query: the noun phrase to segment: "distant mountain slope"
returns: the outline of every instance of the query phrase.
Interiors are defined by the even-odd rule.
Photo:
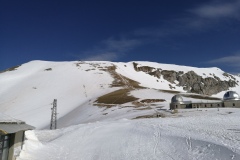
[[[90,122],[109,119],[130,118],[148,117],[156,114],[156,109],[161,108],[168,108],[169,102],[172,96],[179,92],[189,92],[214,96],[221,97],[226,90],[233,90],[240,92],[239,82],[240,77],[226,73],[217,68],[199,68],[149,62],[135,62],[121,63],[101,61],[97,62],[85,61],[61,62],[33,61],[0,73],[0,106],[1,112],[22,120],[39,128],[49,127],[51,110],[53,99],[57,99],[58,109],[58,126],[62,127],[74,124]]]

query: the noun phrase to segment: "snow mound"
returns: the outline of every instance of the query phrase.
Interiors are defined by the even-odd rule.
[[[128,160],[137,159],[141,160],[150,159],[159,159],[170,160],[174,159],[181,160],[192,160],[196,159],[201,160],[207,160],[218,159],[223,160],[236,159],[240,159],[240,143],[238,139],[240,138],[239,115],[239,111],[232,114],[228,114],[229,111],[236,111],[225,109],[220,114],[216,111],[210,115],[208,114],[195,117],[193,116],[178,118],[165,118],[151,119],[129,120],[124,119],[116,121],[99,122],[77,125],[53,131],[28,131],[27,134],[37,136],[37,138],[43,145],[36,150],[34,148],[30,151],[25,149],[32,146],[30,142],[36,140],[27,136],[28,140],[18,160],[66,160],[70,159],[73,160],[77,159],[90,160],[108,160],[112,159],[117,160]],[[22,154],[28,151],[28,155]]]

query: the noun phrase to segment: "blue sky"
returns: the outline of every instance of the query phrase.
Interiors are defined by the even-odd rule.
[[[219,67],[227,72],[236,73],[240,73],[240,0],[203,0],[199,1],[187,0],[170,0],[166,1],[152,0],[123,0],[119,1],[105,0],[53,0],[49,1],[45,0],[8,0],[1,2],[0,9],[0,70],[1,70],[33,60],[60,61],[85,60],[98,60],[121,61],[125,62],[130,61],[152,61],[156,62],[201,67]]]

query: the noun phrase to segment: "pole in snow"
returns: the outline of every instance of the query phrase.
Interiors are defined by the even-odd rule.
[[[52,110],[51,119],[50,129],[52,130],[57,128],[57,99],[54,99],[53,103],[53,107],[50,109]]]

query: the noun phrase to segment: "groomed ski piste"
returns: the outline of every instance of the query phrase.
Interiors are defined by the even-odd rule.
[[[150,160],[155,159],[168,160],[209,160],[216,159],[223,160],[240,159],[240,109],[228,108],[195,109],[179,110],[174,113],[168,109],[172,97],[178,92],[185,93],[182,87],[171,84],[176,89],[172,90],[169,86],[169,82],[162,78],[158,79],[142,72],[135,72],[132,62],[125,63],[107,62],[83,62],[79,61],[69,62],[57,62],[33,61],[22,65],[14,70],[4,72],[0,74],[0,106],[1,112],[5,114],[21,120],[36,127],[36,130],[26,131],[26,140],[18,160],[73,160],[77,159],[86,160]],[[160,99],[165,101],[150,103],[145,106],[136,106],[132,102],[128,102],[121,104],[114,104],[114,99],[111,105],[97,103],[99,97],[122,89],[128,87],[132,84],[123,84],[123,86],[114,86],[113,82],[115,78],[110,71],[106,72],[109,66],[115,66],[116,76],[120,79],[128,78],[137,82],[141,87],[129,90],[126,95],[139,99],[137,101],[152,99]],[[210,77],[214,75],[218,77],[222,80],[229,80],[229,78],[223,75],[224,72],[218,68],[200,68],[148,62],[137,62],[139,65],[184,72],[193,71],[202,77],[206,76]],[[58,130],[48,130],[50,121],[52,102],[54,98],[58,100]],[[211,102],[212,100],[184,97],[184,100],[189,100],[199,102]],[[240,93],[240,85],[230,89]],[[222,92],[212,96],[221,98],[225,92]],[[149,119],[149,115],[157,114],[162,116]],[[240,77],[234,76],[236,81],[240,81]]]

